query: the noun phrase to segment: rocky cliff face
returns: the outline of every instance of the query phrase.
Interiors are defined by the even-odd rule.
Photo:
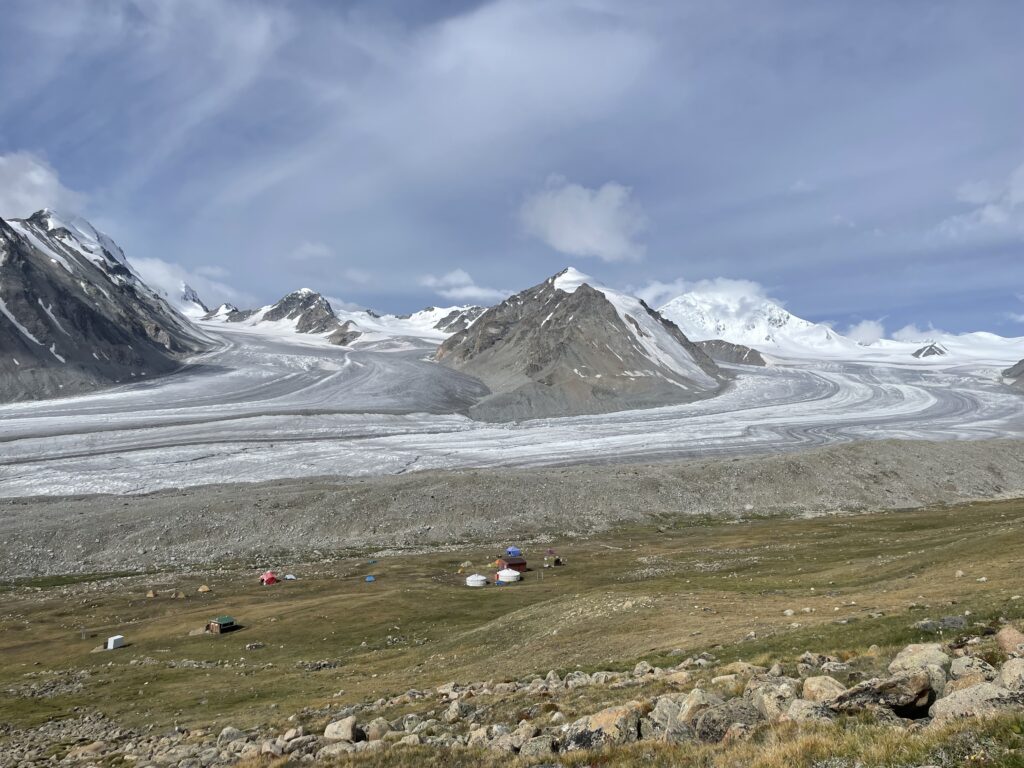
[[[484,312],[469,328],[456,334],[440,345],[436,360],[481,379],[493,393],[470,410],[475,418],[499,421],[605,412],[686,402],[716,394],[726,378],[711,358],[689,341],[675,326],[639,300],[599,286],[578,271],[568,269]]]
[[[24,220],[0,221],[0,401],[35,399],[79,393],[106,386],[167,373],[179,367],[185,357],[210,347],[210,341],[138,277],[115,242],[80,218],[64,217],[45,209]]]

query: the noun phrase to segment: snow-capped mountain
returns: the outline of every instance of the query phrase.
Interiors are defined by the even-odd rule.
[[[685,402],[717,393],[725,377],[715,363],[675,327],[637,298],[604,287],[571,267],[537,285],[513,296],[482,314],[469,328],[452,336],[437,349],[436,360],[483,380],[493,394],[470,410],[473,416],[491,421],[604,412]]]
[[[700,341],[718,339],[768,352],[786,354],[804,351],[825,350],[847,350],[854,352],[859,345],[826,325],[814,323],[795,316],[778,304],[759,296],[744,296],[734,292],[706,288],[683,294],[669,301],[658,309],[661,314],[676,323],[687,337]]]
[[[1002,375],[1007,378],[1012,380],[1014,386],[1024,391],[1024,359],[1019,361],[1019,362],[1002,372]]]
[[[260,332],[279,334],[302,334],[317,336],[330,343],[347,346],[357,343],[361,346],[373,345],[377,349],[403,350],[413,348],[430,349],[457,331],[466,329],[484,312],[484,308],[475,306],[429,307],[409,315],[379,314],[371,310],[335,309],[324,296],[308,288],[303,288],[286,296],[276,303],[254,310],[241,310],[230,304],[224,304],[202,315],[202,321],[231,323]]]
[[[31,399],[76,393],[119,382],[166,373],[178,367],[183,357],[207,348],[211,341],[139,278],[115,242],[80,217],[63,216],[44,209],[23,220],[0,221],[0,400]]]
[[[208,308],[202,300],[196,290],[186,283],[182,281],[177,303],[177,307],[187,316],[191,318],[197,318],[201,317],[209,312]]]
[[[306,334],[318,336],[330,344],[348,346],[362,334],[353,321],[341,321],[326,298],[309,288],[302,288],[288,294],[273,304],[254,310],[240,310],[227,303],[202,316],[203,321],[221,321],[247,327],[257,327],[268,332],[290,334]]]

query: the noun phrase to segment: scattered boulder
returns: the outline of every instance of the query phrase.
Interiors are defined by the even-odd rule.
[[[384,735],[392,730],[391,726],[388,720],[382,717],[377,717],[369,722],[363,730],[368,741],[378,741],[384,738]]]
[[[1024,693],[1010,691],[990,683],[983,683],[954,692],[935,702],[930,708],[929,713],[935,724],[954,719],[973,717],[986,717],[1010,711],[1024,710]]]
[[[757,709],[766,720],[777,721],[787,712],[792,702],[799,697],[802,685],[801,681],[785,677],[775,677],[762,674],[754,677],[748,682],[743,694]]]
[[[928,669],[916,669],[900,672],[886,679],[874,678],[863,682],[841,693],[826,703],[832,711],[848,713],[869,710],[879,705],[892,711],[901,717],[916,718],[925,716],[937,696],[932,686],[933,678]]]
[[[679,742],[689,740],[694,737],[694,731],[689,724],[680,719],[681,706],[678,700],[678,695],[666,695],[658,698],[652,710],[640,723],[640,737],[645,740],[655,740],[671,742]]]
[[[246,739],[246,735],[243,731],[228,725],[227,727],[223,728],[217,739],[217,745],[220,746],[233,742]]]
[[[803,682],[802,697],[810,702],[821,702],[832,699],[845,691],[846,687],[830,676],[814,676],[806,678]]]
[[[350,742],[356,742],[365,740],[365,734],[357,725],[356,717],[353,715],[331,723],[325,728],[324,735],[325,740],[332,742],[337,742],[341,741]]]
[[[996,641],[1000,649],[1006,654],[1012,656],[1024,653],[1024,633],[1012,626],[1005,626],[996,635]]]
[[[817,702],[804,699],[796,699],[791,703],[789,708],[782,719],[793,722],[826,721],[833,719],[834,715],[832,711],[825,705]]]
[[[996,679],[996,684],[1013,692],[1020,692],[1024,691],[1024,659],[1014,658],[1006,662],[1002,667]]]
[[[639,737],[639,725],[643,710],[642,704],[634,701],[623,705],[606,708],[592,715],[581,718],[564,728],[564,736],[562,740],[562,751],[572,751],[584,749],[591,749],[611,744],[623,744],[637,741]]]
[[[762,715],[753,703],[742,697],[738,697],[706,709],[698,717],[694,728],[697,738],[706,742],[720,742],[732,726],[737,723],[748,725],[754,725],[762,719]]]
[[[711,707],[721,704],[723,700],[718,696],[714,694],[710,694],[702,689],[695,687],[680,703],[680,708],[678,718],[682,723],[693,724],[702,712]]]
[[[541,735],[527,740],[522,746],[519,751],[520,755],[526,757],[534,757],[547,756],[554,753],[554,739],[549,735]]]
[[[929,665],[935,665],[944,670],[949,668],[951,660],[948,654],[943,649],[943,645],[936,643],[926,643],[924,644],[910,644],[900,651],[888,667],[888,671],[893,674],[903,671],[921,669]]]
[[[997,670],[981,658],[970,656],[964,656],[953,659],[950,669],[950,675],[955,681],[966,677],[982,676],[985,681],[991,681],[997,676]]]

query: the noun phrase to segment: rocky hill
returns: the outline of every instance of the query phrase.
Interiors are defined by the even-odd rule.
[[[716,394],[726,378],[710,357],[692,343],[671,323],[638,299],[597,285],[588,277],[570,268],[484,312],[471,326],[443,342],[436,355],[437,361],[480,378],[493,392],[470,411],[477,419],[499,421],[607,412],[687,402]]]
[[[184,358],[209,347],[211,341],[140,279],[114,241],[79,217],[64,217],[45,209],[25,220],[0,221],[0,401],[25,400],[73,394],[176,370]]]

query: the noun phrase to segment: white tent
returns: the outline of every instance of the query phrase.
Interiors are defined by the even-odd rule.
[[[469,587],[482,587],[487,585],[487,579],[485,576],[478,574],[474,574],[466,577],[466,585]]]
[[[512,569],[505,569],[498,572],[497,575],[498,580],[505,583],[517,582],[521,580],[521,575],[519,572]]]
[[[116,635],[108,638],[106,642],[106,650],[112,650],[118,648],[123,647],[125,643],[125,639],[123,635]]]

